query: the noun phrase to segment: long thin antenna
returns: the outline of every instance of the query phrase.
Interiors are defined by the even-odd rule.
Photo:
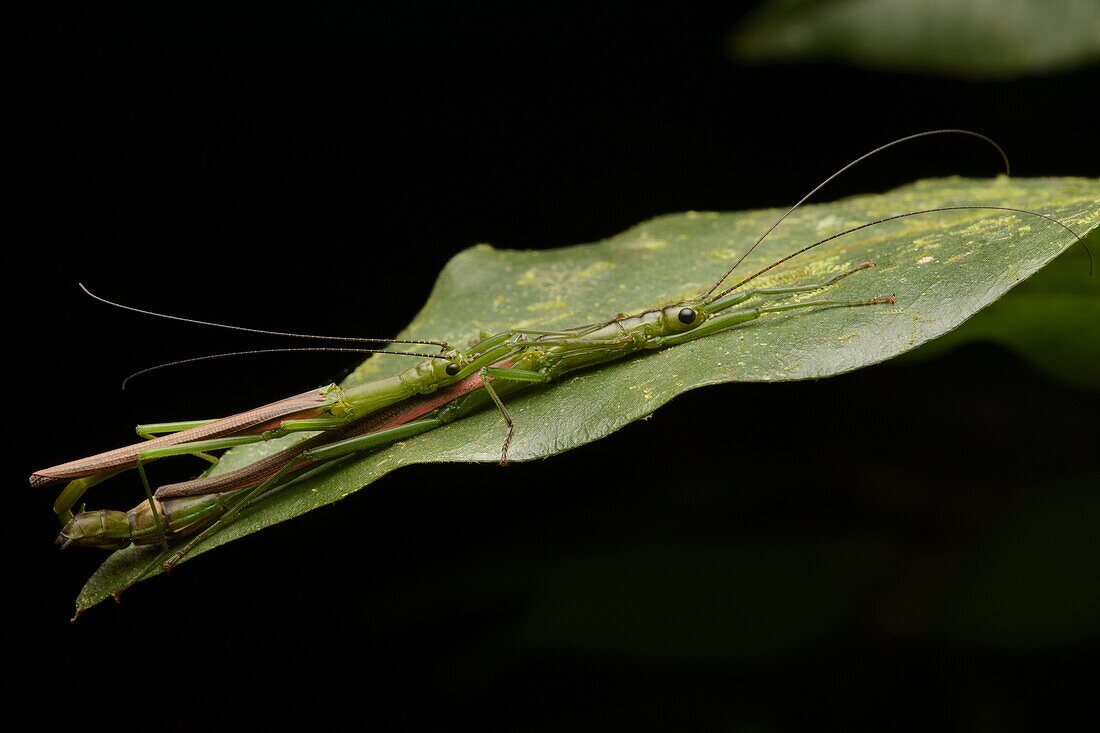
[[[1042,218],[1059,226],[1071,234],[1084,246],[1089,258],[1091,276],[1092,270],[1092,254],[1082,237],[1066,224],[1053,217],[1034,211],[1010,207],[974,205],[960,205],[956,206],[939,207],[908,212],[887,217],[863,224],[832,235],[804,247],[770,264],[706,301],[714,302],[783,263],[818,246],[855,232],[884,223],[913,216],[937,212],[960,210],[995,210],[1026,214]]]
[[[953,134],[974,137],[984,141],[997,150],[1004,163],[1006,175],[1010,175],[1010,165],[1007,155],[998,143],[983,134],[963,129],[939,129],[914,134],[894,140],[876,148],[845,165],[811,190],[772,224],[756,241],[753,245],[744,252],[712,287],[701,296],[705,299],[709,298],[757,246],[791,214],[816,193],[826,185],[848,170],[864,160],[897,145],[920,138],[938,135]]]
[[[313,353],[317,352],[340,353],[375,353],[411,356],[424,359],[439,358],[428,354],[410,352],[363,348],[325,347],[290,347],[235,351],[193,357],[162,363],[133,372],[122,381],[121,387],[124,391],[133,379],[153,372],[172,367],[226,358],[279,353]]]
[[[383,338],[352,337],[305,334],[259,329],[190,318],[146,310],[109,300],[94,293],[84,283],[78,283],[85,294],[97,301],[113,307],[144,315],[196,325],[214,327],[223,329],[256,334],[304,339],[358,343],[401,344],[415,344],[439,346],[441,351],[452,350],[451,345],[444,341]]]

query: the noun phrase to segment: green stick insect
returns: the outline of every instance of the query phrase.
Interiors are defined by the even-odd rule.
[[[63,548],[75,545],[115,549],[134,544],[160,544],[163,550],[130,585],[158,566],[169,571],[199,543],[232,522],[242,510],[311,469],[344,456],[377,449],[451,423],[492,404],[506,425],[499,462],[506,464],[515,425],[504,399],[522,390],[554,382],[565,375],[642,353],[677,346],[778,313],[893,305],[894,295],[878,294],[855,300],[831,298],[824,293],[835,283],[875,266],[869,260],[820,281],[783,287],[745,288],[765,273],[810,250],[844,236],[891,221],[946,211],[977,209],[1020,213],[1058,225],[1081,242],[1081,237],[1061,221],[1036,211],[1002,206],[957,205],[902,212],[853,227],[806,245],[725,287],[745,258],[786,218],[824,186],[861,161],[904,142],[935,135],[960,135],[978,138],[998,150],[1008,172],[1008,160],[1000,146],[985,135],[966,130],[948,129],[918,133],[889,142],[854,160],[820,183],[773,223],[707,290],[689,299],[572,328],[548,330],[521,328],[490,335],[462,350],[445,341],[326,337],[265,331],[158,314],[95,298],[111,305],[149,315],[243,331],[377,346],[324,347],[320,350],[408,355],[421,360],[398,375],[343,389],[333,384],[218,420],[147,425],[137,428],[146,441],[34,472],[29,481],[33,487],[67,482],[53,506],[63,526],[57,541]],[[149,461],[176,455],[199,455],[215,462],[208,452],[269,440],[293,433],[311,433],[306,439],[238,469],[152,489],[144,468]],[[72,512],[88,488],[127,469],[136,469],[145,490],[145,501],[129,511],[101,510]],[[389,344],[438,347],[436,354],[383,350]],[[319,348],[262,350],[239,353],[318,350]],[[820,292],[820,297],[795,301],[791,297]],[[184,362],[235,355],[216,354]]]

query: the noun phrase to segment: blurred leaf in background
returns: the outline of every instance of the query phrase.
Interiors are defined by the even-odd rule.
[[[1095,0],[771,0],[763,3],[734,30],[728,47],[735,58],[742,61],[771,62],[829,59],[849,62],[866,67],[975,78],[1001,78],[1056,73],[1100,61],[1100,3]]]

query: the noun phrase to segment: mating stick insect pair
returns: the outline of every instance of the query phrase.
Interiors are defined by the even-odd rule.
[[[67,482],[53,506],[63,526],[57,543],[115,549],[134,544],[160,544],[163,550],[146,569],[174,567],[199,542],[232,522],[242,510],[311,469],[341,457],[387,446],[452,422],[492,404],[506,423],[500,461],[506,463],[515,425],[504,400],[522,389],[553,382],[565,375],[644,352],[676,346],[777,313],[893,305],[895,296],[880,293],[856,300],[829,298],[826,291],[837,282],[875,266],[873,260],[856,264],[821,281],[778,287],[744,289],[759,277],[803,253],[844,236],[894,220],[947,211],[975,209],[1012,212],[1046,220],[1082,240],[1064,223],[1039,212],[1003,206],[957,205],[904,212],[852,227],[807,245],[724,287],[740,264],[790,214],[830,181],[865,159],[901,143],[936,135],[962,135],[980,139],[995,148],[1008,168],[1007,156],[993,140],[974,132],[953,129],[923,132],[886,143],[853,161],[822,182],[774,222],[704,293],[632,315],[620,314],[607,320],[565,329],[514,329],[488,336],[462,350],[445,341],[324,337],[295,334],[279,334],[355,344],[375,344],[373,348],[343,346],[325,350],[413,356],[421,361],[396,375],[345,389],[331,385],[221,419],[139,426],[143,442],[34,472],[30,479],[32,487]],[[152,489],[144,468],[149,461],[176,455],[196,455],[217,462],[209,453],[294,433],[309,433],[308,438],[238,469]],[[72,511],[89,488],[127,469],[136,469],[145,490],[145,501],[129,511]],[[388,343],[438,347],[436,355],[382,349]],[[277,333],[165,316],[105,301],[126,309],[152,315],[249,332]],[[820,292],[809,300],[791,298]]]

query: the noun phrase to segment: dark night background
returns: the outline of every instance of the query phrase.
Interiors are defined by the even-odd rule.
[[[501,719],[523,728],[698,724],[777,731],[809,724],[1023,728],[1075,711],[1079,664],[1095,662],[1100,624],[1096,593],[1097,470],[1093,424],[1100,397],[1053,382],[1007,351],[978,343],[930,361],[890,364],[816,383],[727,386],[691,393],[608,439],[534,465],[416,467],[395,473],[352,498],[221,549],[69,624],[72,598],[103,556],[93,551],[56,552],[50,495],[26,487],[31,470],[130,442],[136,422],[217,416],[338,378],[354,361],[339,355],[242,360],[169,372],[117,390],[128,372],[172,358],[273,343],[111,311],[81,296],[76,281],[140,307],[263,327],[351,335],[392,335],[414,316],[447,258],[477,241],[518,249],[593,242],[658,214],[694,209],[729,210],[788,204],[846,161],[888,139],[937,126],[979,129],[1005,145],[1017,175],[1092,175],[1100,171],[1094,116],[1077,111],[1086,89],[1100,88],[1097,69],[1023,81],[975,82],[869,71],[830,64],[765,67],[738,66],[724,55],[724,40],[746,8],[561,7],[492,3],[472,7],[365,3],[206,12],[180,5],[105,16],[99,8],[26,17],[7,26],[8,120],[3,204],[8,326],[17,332],[8,391],[6,591],[10,674],[57,701],[37,717],[60,723],[92,704],[97,719],[193,728],[208,719],[417,721],[430,712],[453,721]],[[996,174],[997,156],[973,141],[941,139],[894,151],[839,180],[820,200],[890,188],[924,176]],[[695,467],[646,460],[688,431],[708,458]],[[137,482],[120,481],[88,496],[119,509],[137,503]],[[754,420],[722,425],[712,416],[716,404],[736,404]]]

